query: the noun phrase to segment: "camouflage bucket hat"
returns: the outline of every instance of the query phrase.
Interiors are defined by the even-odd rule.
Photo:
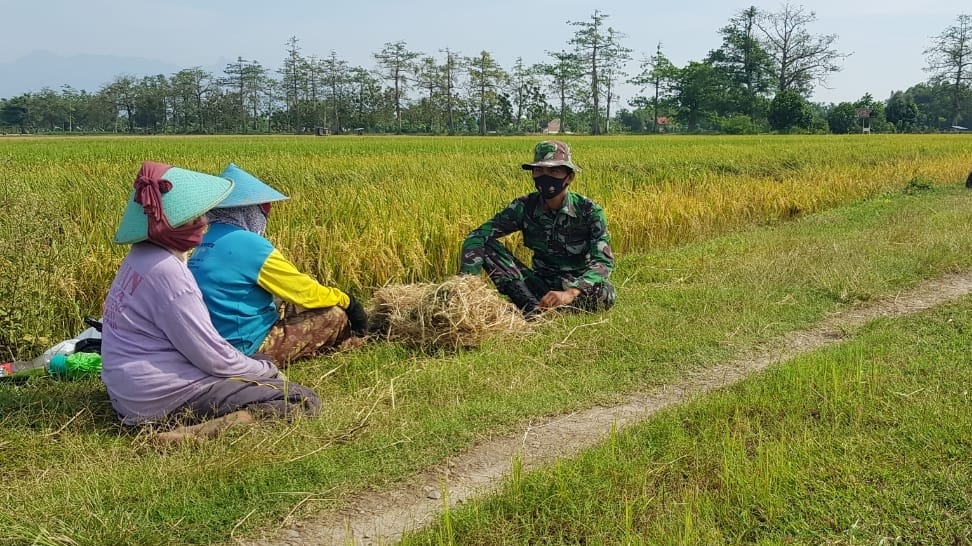
[[[580,172],[581,170],[577,165],[572,162],[570,147],[564,142],[553,140],[538,142],[534,149],[534,161],[531,163],[525,163],[521,165],[524,170],[529,170],[535,167],[545,167],[564,166],[575,172]]]

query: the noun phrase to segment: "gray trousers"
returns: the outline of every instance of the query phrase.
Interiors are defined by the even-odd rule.
[[[177,424],[194,424],[245,409],[251,412],[258,418],[292,418],[298,415],[317,416],[321,409],[321,401],[317,394],[309,388],[292,382],[275,379],[232,377],[213,384],[207,390],[192,398],[171,414]]]

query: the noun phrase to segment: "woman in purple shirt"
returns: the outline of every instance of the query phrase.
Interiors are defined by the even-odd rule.
[[[133,244],[111,286],[104,305],[102,341],[103,378],[113,406],[125,425],[175,424],[176,428],[157,434],[158,441],[169,442],[212,436],[229,426],[268,416],[289,417],[298,414],[319,414],[320,398],[310,389],[287,381],[270,359],[245,356],[222,338],[213,326],[198,286],[186,265],[189,250],[198,245],[207,224],[205,213],[228,195],[234,184],[228,180],[159,163],[145,162],[135,180],[134,189],[113,241],[119,244]]]

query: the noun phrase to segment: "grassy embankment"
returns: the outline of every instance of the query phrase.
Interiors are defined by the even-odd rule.
[[[514,472],[498,495],[472,503],[445,514],[433,528],[403,539],[402,544],[738,544],[971,544],[972,540],[972,364],[968,352],[969,333],[972,328],[972,297],[959,302],[908,318],[872,322],[856,339],[788,361],[725,391],[657,415],[648,422],[615,434],[604,445],[530,474]]]

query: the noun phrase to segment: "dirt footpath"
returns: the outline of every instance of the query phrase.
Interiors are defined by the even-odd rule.
[[[597,407],[527,425],[517,433],[473,446],[466,452],[449,460],[445,464],[413,477],[397,488],[380,492],[366,492],[347,498],[342,509],[318,514],[310,519],[281,529],[273,539],[243,543],[258,546],[345,544],[366,545],[394,543],[406,531],[424,527],[441,512],[446,501],[452,506],[495,490],[510,471],[513,457],[519,457],[526,471],[595,445],[607,438],[613,426],[619,428],[647,419],[658,410],[735,383],[771,365],[837,342],[847,336],[847,332],[876,318],[908,315],[958,298],[972,292],[972,271],[925,282],[913,290],[836,314],[822,321],[812,329],[788,333],[735,360],[703,370],[674,384],[628,397],[626,403],[611,407]]]

